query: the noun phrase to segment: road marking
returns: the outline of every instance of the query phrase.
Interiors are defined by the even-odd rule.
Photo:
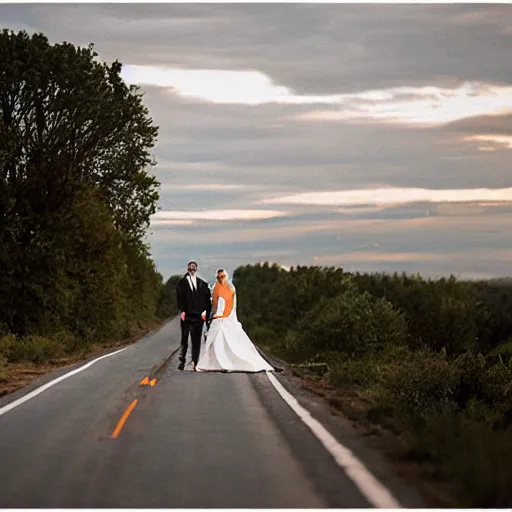
[[[379,508],[394,509],[402,507],[393,496],[368,470],[355,456],[351,451],[342,445],[305,409],[301,406],[295,398],[285,389],[275,376],[267,371],[267,376],[274,387],[284,400],[299,417],[309,428],[315,436],[323,445],[332,456],[336,462],[344,471],[347,475],[355,484],[365,497],[375,506]]]
[[[119,350],[105,355],[91,361],[83,366],[78,368],[59,377],[45,384],[14,401],[0,408],[0,416],[1,416],[38,395],[48,389],[62,381],[74,375],[83,371],[104,358],[110,357],[119,353],[127,349],[128,347]]]
[[[117,438],[125,423],[131,413],[137,404],[139,400],[135,399],[131,403],[125,411],[121,417],[111,436],[111,438]]]

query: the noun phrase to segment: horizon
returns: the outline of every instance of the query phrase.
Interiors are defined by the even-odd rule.
[[[512,276],[504,276],[488,278],[481,278],[477,276],[467,276],[461,279],[460,277],[454,274],[438,276],[427,276],[417,272],[412,273],[395,271],[391,272],[381,271],[377,271],[361,272],[357,270],[349,271],[341,267],[333,266],[337,270],[342,270],[344,274],[352,275],[356,274],[377,276],[382,275],[387,275],[391,277],[397,276],[399,277],[404,276],[408,278],[419,278],[426,281],[429,280],[437,281],[443,279],[454,278],[461,282],[485,283],[512,282]],[[287,267],[282,265],[277,262],[267,261],[262,261],[256,263],[246,264],[242,263],[235,268],[229,273],[230,279],[233,279],[234,273],[237,269],[248,265],[253,266],[262,266],[267,265],[271,267],[275,265],[281,270],[286,272],[295,271],[300,267],[306,267],[311,268],[315,265],[297,266]],[[215,271],[208,277],[202,275],[199,268],[195,274],[209,284],[215,283]],[[186,270],[171,275],[164,279],[164,283],[171,278],[181,277],[186,274]],[[332,267],[327,266],[323,267],[317,267],[326,269]]]

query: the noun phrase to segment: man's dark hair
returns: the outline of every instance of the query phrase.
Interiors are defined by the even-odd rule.
[[[192,264],[194,264],[196,267],[197,269],[198,265],[197,262],[193,261],[189,261],[191,262],[188,262],[187,267],[191,265]]]

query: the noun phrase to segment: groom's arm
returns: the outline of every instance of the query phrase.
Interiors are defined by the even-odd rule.
[[[183,312],[184,308],[183,300],[182,297],[181,282],[180,280],[177,284],[176,290],[177,306],[180,312]]]
[[[207,321],[211,319],[210,318],[212,310],[212,302],[210,289],[207,283],[205,283],[205,293],[206,309],[205,307],[206,313],[206,317]]]

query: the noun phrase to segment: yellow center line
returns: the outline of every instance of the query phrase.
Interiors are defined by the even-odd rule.
[[[121,417],[111,436],[111,438],[117,438],[124,425],[128,418],[130,414],[138,403],[138,399],[134,399],[125,411]]]

